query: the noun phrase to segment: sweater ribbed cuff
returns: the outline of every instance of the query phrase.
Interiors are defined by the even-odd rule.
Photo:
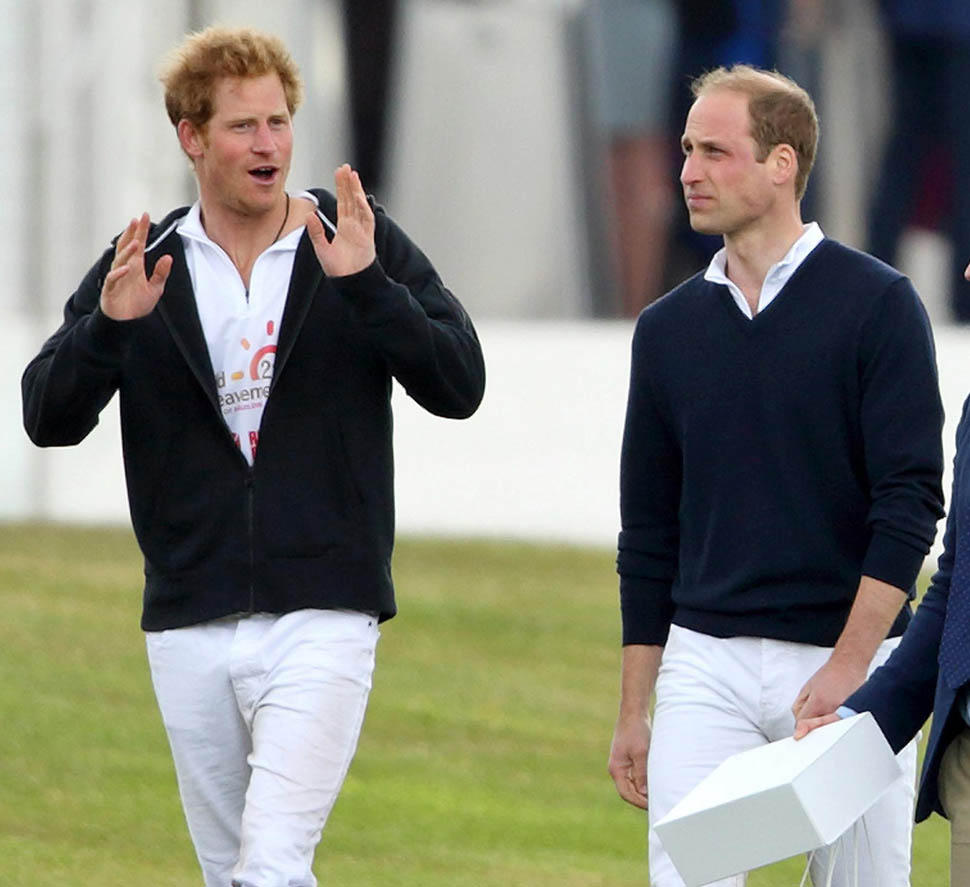
[[[670,582],[657,581],[635,576],[620,576],[620,591],[622,626],[622,642],[624,646],[633,644],[664,645],[669,632],[674,606],[670,598]]]
[[[376,258],[368,267],[354,274],[330,278],[331,283],[340,295],[346,299],[350,307],[352,316],[356,321],[367,324],[380,324],[388,321],[401,306],[401,295],[396,284],[389,278]]]
[[[100,359],[121,359],[131,341],[134,325],[138,321],[120,321],[110,318],[101,311],[97,306],[94,311],[88,316],[87,329],[90,339],[90,351]]]
[[[892,536],[877,531],[873,533],[862,567],[862,574],[889,584],[907,592],[913,587],[921,569],[925,558],[925,552]]]

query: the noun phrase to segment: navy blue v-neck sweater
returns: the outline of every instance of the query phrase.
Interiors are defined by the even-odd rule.
[[[775,300],[751,320],[741,314],[726,287],[695,276],[641,313],[634,336],[630,389],[621,461],[621,528],[618,560],[625,644],[664,644],[671,623],[715,636],[754,636],[833,646],[843,628],[862,574],[911,590],[942,515],[942,415],[932,336],[927,316],[910,282],[897,270],[827,238],[802,263]],[[905,607],[890,634],[901,634],[910,615]]]

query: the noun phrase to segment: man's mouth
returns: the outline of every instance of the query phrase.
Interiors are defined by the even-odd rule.
[[[711,198],[707,195],[692,193],[685,194],[685,199],[688,206],[697,205],[702,205]]]
[[[260,181],[267,182],[271,182],[274,178],[278,168],[271,166],[262,166],[250,170],[249,174]]]

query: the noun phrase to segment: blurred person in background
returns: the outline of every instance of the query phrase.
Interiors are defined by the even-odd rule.
[[[142,617],[153,683],[171,747],[183,806],[207,887],[313,887],[312,856],[356,748],[371,684],[379,622],[396,614],[390,569],[394,520],[390,384],[395,377],[418,403],[437,415],[460,418],[475,412],[485,388],[482,354],[472,323],[425,256],[364,192],[357,174],[346,164],[336,172],[336,196],[325,190],[286,191],[293,142],[292,117],[302,95],[298,70],[280,40],[248,29],[211,28],[188,37],[172,54],[162,74],[167,112],[197,179],[199,200],[156,223],[135,218],[89,271],[65,307],[64,322],[28,366],[22,380],[25,429],[39,446],[73,445],[84,439],[115,392],[119,392],[124,458],[132,523],[146,563]]]
[[[838,20],[834,0],[788,0],[782,16],[777,48],[776,69],[797,82],[812,96],[820,117],[824,116],[824,109],[821,104],[823,52],[825,42],[832,28],[837,26]],[[803,217],[818,218],[820,186],[823,171],[826,143],[819,143],[816,160],[801,203]]]
[[[902,231],[922,216],[940,216],[953,252],[948,277],[949,303],[954,320],[970,322],[970,289],[963,277],[963,260],[970,252],[970,118],[965,93],[970,80],[970,4],[964,0],[880,0],[879,5],[890,43],[892,87],[891,120],[879,172],[869,205],[868,250],[893,265]]]
[[[342,10],[350,121],[352,141],[352,164],[367,191],[382,195],[387,186],[385,154],[389,99],[396,52],[399,11],[398,0],[342,0]]]
[[[672,0],[594,0],[589,4],[594,117],[598,135],[605,141],[607,176],[607,220],[620,296],[610,313],[631,317],[662,294],[669,225],[674,204],[669,172],[671,146],[670,117],[677,30],[676,10]]]
[[[690,83],[709,69],[741,63],[771,70],[778,65],[780,36],[788,0],[677,0],[679,26],[675,63],[675,84],[672,113],[676,128],[684,120],[693,100],[690,90]],[[670,288],[706,265],[720,245],[719,239],[693,230],[684,207],[675,205],[671,225],[664,289]],[[680,150],[673,150],[668,158],[668,170],[680,167]]]
[[[716,69],[696,80],[684,131],[681,182],[693,229],[724,240],[708,267],[641,312],[634,335],[630,385],[621,461],[621,528],[618,557],[624,647],[620,707],[608,766],[620,796],[658,821],[729,755],[792,735],[796,719],[833,711],[895,647],[911,616],[907,602],[942,513],[942,414],[930,322],[910,282],[888,265],[825,237],[816,223],[803,224],[800,206],[815,155],[818,127],[813,101],[796,83],[776,73],[740,66]],[[909,882],[916,747],[912,742],[899,755],[906,774],[863,819],[871,847],[859,852],[860,885],[901,887]],[[838,844],[812,856],[813,883],[853,884],[853,853]],[[650,878],[655,887],[681,887],[683,882],[650,829]],[[742,875],[717,882],[725,887],[744,884]],[[657,692],[652,728],[648,707]]]

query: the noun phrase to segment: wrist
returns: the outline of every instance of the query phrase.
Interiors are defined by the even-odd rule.
[[[871,650],[862,648],[858,645],[848,645],[841,646],[837,643],[830,657],[831,662],[841,668],[857,674],[866,675],[878,644]]]
[[[652,720],[649,712],[625,713],[621,712],[617,718],[616,725],[616,733],[625,733],[629,731],[639,732],[645,728],[649,731],[652,727]]]
[[[650,698],[645,699],[638,698],[632,699],[621,698],[618,715],[618,721],[623,722],[638,722],[650,719]]]

